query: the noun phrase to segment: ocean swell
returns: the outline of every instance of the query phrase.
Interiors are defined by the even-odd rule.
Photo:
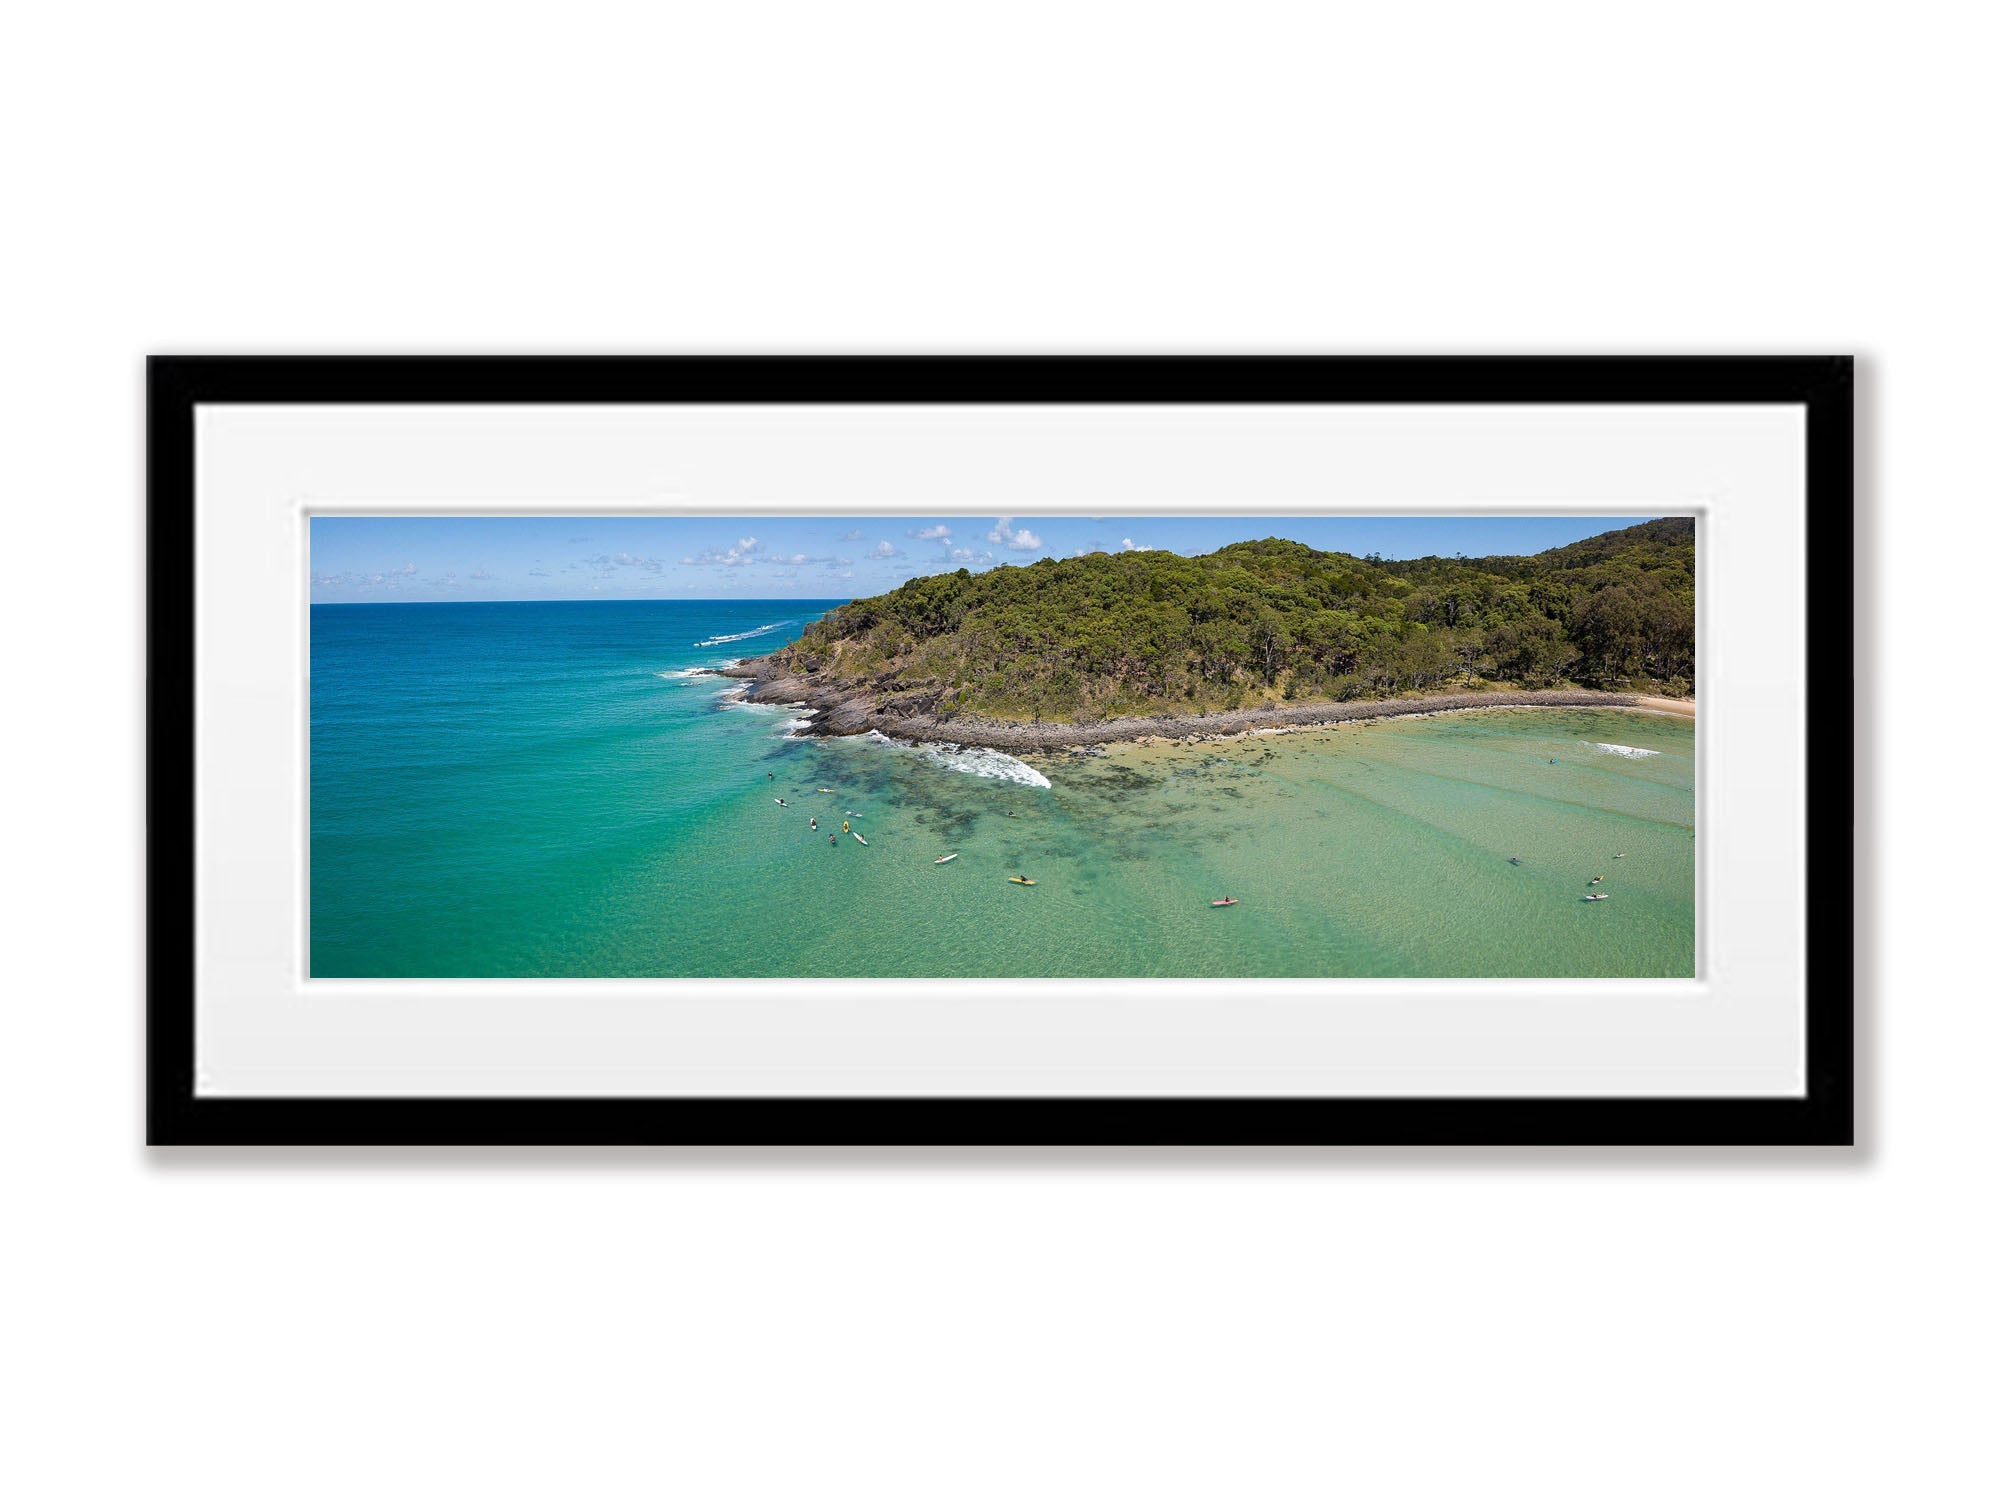
[[[1631,759],[1640,759],[1658,755],[1660,751],[1603,742],[1593,742],[1601,751]]]
[[[998,779],[1045,790],[1051,787],[1050,781],[1034,768],[1015,758],[993,749],[942,742],[911,742],[895,739],[872,730],[864,738],[916,756],[942,768],[987,779]]]
[[[749,692],[748,686],[736,685],[716,693],[717,707],[721,709],[736,709],[760,715],[783,716],[775,727],[779,738],[792,739],[806,738],[801,732],[805,730],[818,710],[798,702],[762,702],[749,700],[745,695]]]

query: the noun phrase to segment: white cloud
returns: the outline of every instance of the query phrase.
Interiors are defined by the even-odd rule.
[[[920,529],[907,529],[905,535],[919,540],[934,541],[948,541],[952,535],[951,529],[946,525],[940,524]]]
[[[1130,537],[1122,538],[1121,550],[1128,552],[1141,552],[1157,550],[1149,546],[1136,545]]]
[[[754,537],[745,537],[726,549],[709,548],[697,557],[684,556],[681,560],[681,566],[707,566],[734,567],[745,566],[757,560],[753,555],[761,543]],[[657,568],[658,563],[648,563],[652,567]]]
[[[892,558],[900,555],[895,547],[886,539],[879,542],[876,547],[870,550],[869,556],[883,559]]]
[[[993,559],[990,551],[977,551],[970,547],[956,547],[949,550],[949,560],[963,563],[980,562],[989,562]]]
[[[806,564],[814,560],[802,553],[796,553],[788,556],[768,556],[761,560],[767,563],[789,566],[797,566]]]
[[[1018,528],[1013,526],[1011,517],[998,517],[994,528],[988,533],[987,541],[1015,551],[1028,552],[1042,550],[1043,540],[1025,526]]]
[[[658,559],[649,557],[639,557],[622,550],[608,558],[601,557],[589,560],[600,566],[616,565],[626,567],[639,567],[648,571],[657,573],[662,565]]]
[[[470,574],[470,578],[476,581],[491,581],[493,576],[487,570],[481,568]]]
[[[864,532],[859,529],[854,529],[843,535],[841,539],[844,542],[854,542],[864,539]]]

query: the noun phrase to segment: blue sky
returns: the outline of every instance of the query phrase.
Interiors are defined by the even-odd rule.
[[[1527,554],[1635,523],[1643,517],[970,517],[815,517],[314,517],[311,524],[311,596],[314,602],[627,598],[851,598],[881,593],[917,576],[964,567],[975,570],[1097,551],[1163,549],[1193,556],[1239,540],[1281,536],[1326,550],[1388,556]]]

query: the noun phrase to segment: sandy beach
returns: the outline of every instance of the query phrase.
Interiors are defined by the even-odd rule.
[[[1675,715],[1692,719],[1696,716],[1696,703],[1694,699],[1681,699],[1644,695],[1637,695],[1631,706],[1649,711]]]

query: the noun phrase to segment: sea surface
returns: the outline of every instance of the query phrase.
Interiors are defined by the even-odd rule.
[[[780,646],[838,600],[314,605],[311,646],[311,971],[316,977],[697,976],[1690,976],[1695,972],[1695,738],[1692,720],[1615,710],[1496,709],[1189,745],[1113,746],[1103,755],[1026,756],[799,736],[800,711],[741,703],[740,684],[702,672]]]

